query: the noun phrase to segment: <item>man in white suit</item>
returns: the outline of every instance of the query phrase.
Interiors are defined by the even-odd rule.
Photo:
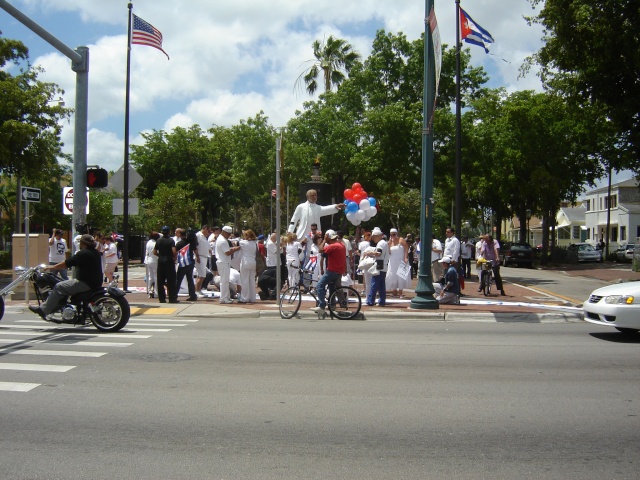
[[[306,192],[307,201],[298,205],[295,210],[288,228],[288,232],[295,232],[297,237],[298,241],[302,241],[311,231],[311,224],[321,225],[320,220],[322,216],[331,215],[336,213],[344,208],[343,203],[326,206],[316,205],[318,195],[316,190],[311,189]]]

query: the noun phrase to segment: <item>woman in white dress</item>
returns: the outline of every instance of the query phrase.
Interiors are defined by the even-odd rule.
[[[409,250],[408,245],[404,239],[399,236],[397,229],[394,228],[390,230],[389,245],[390,253],[388,269],[386,279],[386,283],[387,295],[403,298],[403,289],[411,286],[410,276],[406,279],[398,275],[398,269],[401,265],[401,263],[408,264],[408,256]]]
[[[299,279],[300,258],[300,254],[302,251],[302,245],[298,242],[294,233],[287,233],[286,238],[285,256],[286,260],[286,264],[288,271],[288,280],[289,288],[298,285]]]
[[[257,238],[252,229],[243,231],[243,237],[239,242],[241,258],[240,259],[240,282],[241,288],[238,303],[247,303],[254,304],[256,297],[255,279],[256,277],[256,266]]]
[[[158,257],[153,252],[155,247],[156,241],[161,235],[157,232],[151,232],[148,242],[146,243],[145,252],[146,278],[147,294],[149,299],[155,297],[157,274]]]

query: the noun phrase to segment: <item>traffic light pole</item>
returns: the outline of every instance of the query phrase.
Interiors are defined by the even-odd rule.
[[[88,111],[88,87],[89,53],[88,47],[81,46],[74,50],[67,46],[35,22],[4,0],[0,0],[0,7],[67,57],[72,61],[72,69],[76,74],[75,120],[74,143],[73,180],[74,193],[72,222],[73,226],[86,223],[86,211],[87,199],[86,195],[87,139]]]

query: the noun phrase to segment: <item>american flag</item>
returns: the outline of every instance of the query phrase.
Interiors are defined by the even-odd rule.
[[[132,44],[136,44],[150,46],[156,48],[164,53],[169,60],[169,55],[162,49],[162,42],[163,38],[161,32],[152,25],[134,14],[133,15]]]

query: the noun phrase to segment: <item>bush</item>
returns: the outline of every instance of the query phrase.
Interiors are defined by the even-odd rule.
[[[4,270],[5,269],[11,269],[12,267],[12,256],[11,251],[5,251],[0,251],[0,269]]]

